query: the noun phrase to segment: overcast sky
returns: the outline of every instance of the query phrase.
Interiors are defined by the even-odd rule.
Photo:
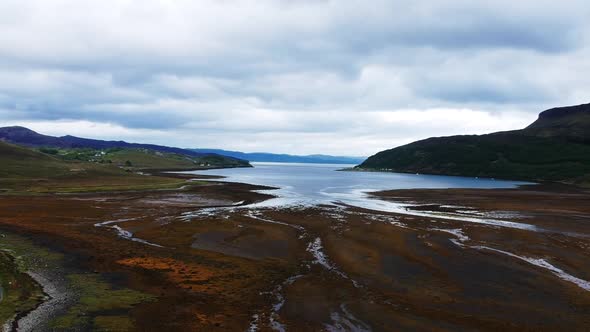
[[[47,134],[124,140],[188,147],[200,147],[301,154],[320,153],[367,156],[382,150],[431,136],[481,133],[520,128],[535,120],[539,112],[550,107],[590,102],[590,2],[564,0],[428,1],[338,0],[233,1],[229,0],[194,1],[104,0],[99,1],[1,0],[0,5],[0,125],[22,125]]]

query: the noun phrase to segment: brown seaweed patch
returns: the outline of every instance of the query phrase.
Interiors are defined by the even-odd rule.
[[[207,282],[207,281],[221,274],[220,273],[206,266],[198,264],[185,262],[169,258],[147,257],[136,257],[117,261],[119,264],[132,267],[137,267],[150,270],[155,270],[163,272],[169,280],[183,288],[201,292],[209,292],[214,289]]]

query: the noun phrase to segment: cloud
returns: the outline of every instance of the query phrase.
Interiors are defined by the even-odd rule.
[[[235,0],[121,1],[7,0],[0,3],[0,124],[25,124],[51,134],[78,134],[100,138],[123,139],[171,145],[299,153],[329,153],[365,155],[424,137],[466,133],[481,133],[518,128],[534,120],[537,113],[549,107],[586,102],[590,76],[579,74],[590,72],[590,6],[586,1],[571,0],[567,6],[548,0],[477,2],[464,0],[418,1],[328,1]]]

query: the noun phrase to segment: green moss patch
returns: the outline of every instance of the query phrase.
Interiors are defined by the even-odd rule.
[[[129,289],[114,289],[97,275],[85,274],[77,274],[68,276],[73,291],[79,295],[78,303],[72,306],[65,315],[57,318],[51,323],[53,327],[59,329],[70,329],[76,327],[87,327],[92,326],[92,330],[109,331],[118,331],[131,329],[133,325],[131,320],[125,319],[121,316],[115,315],[111,316],[103,314],[106,312],[128,310],[140,303],[154,300],[153,296]]]
[[[129,317],[123,316],[98,316],[94,318],[94,322],[93,326],[96,331],[128,331],[133,330],[134,326],[133,322],[131,321]]]
[[[27,312],[33,309],[44,300],[44,296],[42,288],[28,275],[20,271],[16,263],[12,257],[5,252],[0,251],[0,327],[8,321],[12,319],[16,314],[23,312]]]
[[[133,330],[133,321],[124,314],[138,304],[154,300],[154,296],[126,288],[115,288],[98,274],[69,273],[64,269],[69,285],[68,289],[76,302],[70,307],[64,315],[55,318],[50,324],[56,330],[124,331]],[[0,326],[17,314],[32,310],[44,300],[44,294],[41,286],[37,283],[24,272],[48,269],[58,269],[63,266],[63,255],[37,246],[25,237],[0,232],[0,285],[2,289],[2,301],[0,301]]]

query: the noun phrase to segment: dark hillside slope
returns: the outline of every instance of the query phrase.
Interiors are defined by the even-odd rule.
[[[576,182],[584,181],[590,175],[590,146],[586,137],[590,131],[590,109],[587,104],[579,106],[553,109],[542,113],[537,121],[525,129],[484,135],[456,136],[431,138],[377,153],[358,166],[357,170],[375,170],[416,173],[513,179]]]
[[[527,135],[545,137],[552,137],[563,138],[568,140],[586,143],[590,143],[590,104],[584,104],[575,106],[555,108],[542,112],[537,120],[526,128],[521,131]]]

